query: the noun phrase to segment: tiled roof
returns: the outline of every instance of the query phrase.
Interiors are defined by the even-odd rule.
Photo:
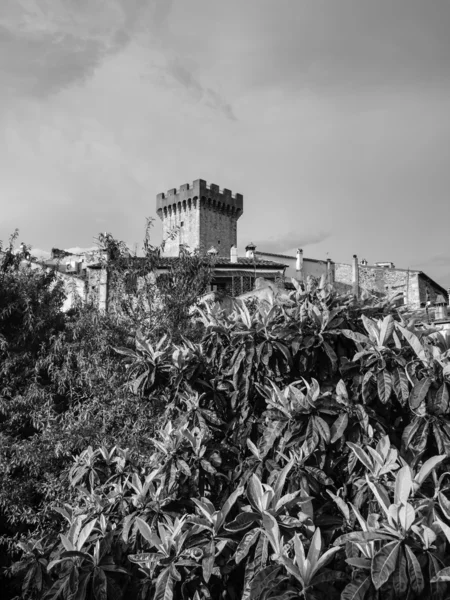
[[[248,258],[244,257],[238,257],[238,263],[232,263],[229,257],[215,257],[212,261],[212,265],[215,270],[225,269],[230,270],[238,270],[244,268],[255,269],[258,271],[262,269],[266,270],[271,269],[279,271],[283,271],[287,265],[283,263],[266,260]],[[163,269],[168,269],[179,259],[177,257],[162,256],[158,258],[158,268]],[[133,261],[136,264],[142,263],[145,266],[145,257],[130,257],[129,261]],[[94,263],[87,265],[90,268],[98,268],[102,265]]]
[[[288,266],[283,263],[258,259],[257,257],[254,261],[252,258],[242,257],[238,257],[237,263],[232,263],[229,257],[216,257],[212,259],[213,268],[234,268],[238,269],[241,267],[249,267],[259,269],[263,268],[265,269],[269,268],[281,270]],[[179,257],[160,256],[158,260],[158,266],[161,268],[169,268]],[[132,261],[144,261],[144,257],[133,257]]]

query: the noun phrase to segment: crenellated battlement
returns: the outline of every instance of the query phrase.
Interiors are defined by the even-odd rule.
[[[164,193],[157,194],[157,214],[163,220],[167,215],[196,208],[200,205],[202,209],[217,211],[228,214],[237,219],[243,214],[243,195],[237,193],[233,195],[231,190],[225,188],[221,188],[216,184],[208,184],[205,180],[199,179],[190,184],[184,184],[177,188],[173,188]]]
[[[237,245],[237,221],[243,213],[243,194],[234,194],[227,188],[222,189],[216,184],[208,184],[205,180],[197,179],[191,184],[184,184],[179,187],[157,195],[157,214],[162,221],[164,245],[164,253],[169,256],[179,256],[180,246],[207,251],[213,247],[226,256],[230,256],[230,248]]]

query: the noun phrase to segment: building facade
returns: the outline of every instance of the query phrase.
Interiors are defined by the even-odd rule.
[[[391,262],[380,262],[370,266],[365,259],[359,261],[357,255],[353,256],[351,263],[345,263],[335,262],[330,259],[320,260],[303,257],[303,251],[299,248],[295,256],[266,253],[262,251],[255,251],[258,257],[264,259],[276,259],[283,262],[287,265],[286,276],[305,281],[308,276],[318,278],[325,276],[328,282],[333,284],[336,290],[342,293],[352,293],[358,297],[364,292],[379,296],[387,296],[397,300],[398,304],[407,306],[412,309],[418,309],[429,305],[434,305],[440,297],[449,303],[449,295],[447,290],[421,271],[408,269],[399,269]]]
[[[165,244],[163,252],[165,256],[178,256],[180,244],[192,250],[208,251],[212,247],[216,248],[220,255],[228,256],[231,247],[237,245],[237,222],[243,213],[243,194],[232,194],[231,190],[225,188],[221,190],[217,184],[208,184],[205,180],[199,179],[190,184],[184,184],[165,193],[157,194],[157,213],[162,221]]]
[[[442,297],[447,304],[449,297],[446,290],[421,271],[397,268],[390,262],[376,263],[372,265],[354,255],[350,263],[333,262],[330,258],[321,260],[304,257],[301,248],[293,255],[276,254],[257,250],[254,244],[248,244],[245,256],[238,256],[237,243],[237,222],[244,212],[243,194],[233,194],[230,190],[197,178],[192,184],[185,184],[156,196],[156,211],[162,222],[164,244],[157,269],[158,273],[165,273],[180,254],[180,248],[207,253],[213,257],[214,267],[211,290],[235,297],[249,292],[254,288],[256,280],[262,278],[278,285],[285,279],[295,278],[300,281],[305,281],[310,277],[319,278],[323,277],[341,293],[351,293],[357,297],[364,293],[395,298],[398,303],[415,309],[439,303]],[[57,266],[57,270],[67,275],[71,275],[76,283],[76,295],[84,295],[84,300],[95,300],[103,311],[108,309],[108,278],[105,260],[100,251],[74,256],[62,251],[54,250],[51,260],[46,262],[47,267]]]

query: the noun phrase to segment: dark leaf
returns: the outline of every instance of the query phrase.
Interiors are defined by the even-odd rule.
[[[413,388],[409,398],[409,404],[412,410],[416,410],[424,400],[431,385],[431,381],[428,377],[424,377],[424,378],[416,382]]]
[[[429,403],[428,409],[432,413],[436,415],[441,415],[445,414],[448,410],[449,406],[449,393],[447,384],[444,382],[437,391],[434,397]]]
[[[406,566],[406,559],[403,548],[400,548],[397,565],[397,567],[394,572],[392,580],[393,587],[397,596],[401,597],[406,593],[408,585],[408,578]]]
[[[334,443],[341,438],[345,431],[347,427],[348,423],[348,413],[341,413],[331,426],[330,431],[330,443]]]
[[[236,564],[240,563],[248,554],[252,546],[257,540],[260,533],[260,529],[258,528],[250,531],[246,533],[240,542],[236,551],[235,557],[234,557]]]
[[[371,579],[370,575],[360,575],[353,581],[346,586],[341,595],[341,600],[363,600],[365,596],[371,585]]]
[[[227,524],[224,528],[230,531],[239,531],[244,530],[254,523],[260,520],[260,516],[256,513],[252,512],[243,512],[238,514],[235,520]]]
[[[424,588],[424,580],[421,568],[419,563],[416,557],[408,545],[405,545],[405,550],[407,559],[408,567],[409,578],[411,586],[414,592],[420,595]]]
[[[396,568],[399,550],[400,546],[400,542],[396,541],[393,541],[386,544],[377,552],[373,558],[371,571],[373,583],[376,589],[379,589],[389,578]]]
[[[251,591],[250,596],[251,600],[258,600],[262,593],[266,590],[271,588],[273,584],[281,570],[280,566],[271,565],[259,571],[254,577],[251,584]]]

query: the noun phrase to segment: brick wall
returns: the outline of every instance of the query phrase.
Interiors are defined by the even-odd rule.
[[[237,218],[223,210],[212,205],[206,198],[202,198],[200,205],[200,232],[199,236],[200,248],[206,251],[212,246],[216,248],[221,256],[229,256],[231,245],[237,245]]]

